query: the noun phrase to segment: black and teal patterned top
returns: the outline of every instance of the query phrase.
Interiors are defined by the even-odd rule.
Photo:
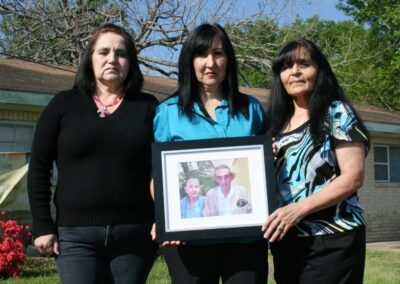
[[[348,104],[340,101],[335,101],[329,106],[324,125],[324,140],[320,145],[314,146],[310,131],[310,123],[306,122],[295,130],[276,136],[277,154],[276,166],[277,188],[283,206],[302,200],[322,189],[340,174],[335,152],[335,146],[342,142],[349,141],[361,141],[365,143],[366,154],[369,149],[369,142],[364,128]],[[294,228],[299,236],[311,236],[333,234],[350,230],[365,225],[364,212],[360,204],[358,197],[355,193],[338,204],[307,216]]]

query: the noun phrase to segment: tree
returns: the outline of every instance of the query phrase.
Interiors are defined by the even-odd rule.
[[[400,111],[400,11],[400,2],[396,0],[339,0],[338,8],[343,10],[347,14],[351,16],[360,24],[365,26],[370,35],[369,48],[377,50],[384,50],[383,54],[375,60],[374,75],[368,79],[367,83],[370,87],[369,94],[371,95],[370,102],[375,100],[379,106],[392,110]]]
[[[390,36],[395,42],[399,43],[399,39],[394,38],[400,34],[400,2],[396,0],[339,0],[337,7],[342,10],[347,14],[351,16],[359,23],[364,24],[368,24],[377,34]]]
[[[139,1],[121,0],[41,0],[34,1],[10,0],[0,0],[0,53],[40,62],[67,65],[77,65],[81,55],[95,29],[103,23],[110,22],[122,25],[132,34],[138,49],[140,63],[146,74],[159,74],[173,77],[177,75],[177,55],[181,45],[190,30],[201,22],[218,22],[226,27],[236,51],[241,83],[251,87],[270,87],[271,81],[270,69],[272,60],[283,43],[299,37],[306,37],[316,42],[327,56],[347,93],[354,101],[372,104],[391,110],[400,110],[400,60],[399,35],[400,4],[395,0],[339,0],[339,7],[354,18],[356,22],[341,22],[323,21],[316,17],[304,20],[298,18],[283,26],[279,22],[289,10],[296,11],[295,6],[304,4],[304,0],[259,0],[257,8],[250,12],[246,11],[246,2],[231,0],[144,0]]]
[[[320,20],[317,16],[306,20],[296,18],[293,23],[279,27],[276,23],[271,22],[268,20],[259,20],[257,24],[247,24],[236,30],[230,30],[233,35],[230,37],[235,41],[238,37],[241,42],[241,46],[245,46],[246,48],[237,47],[238,57],[245,57],[257,54],[264,53],[263,57],[267,68],[265,70],[258,66],[263,62],[254,62],[254,68],[250,69],[245,65],[240,66],[244,77],[248,78],[249,85],[256,87],[264,87],[269,88],[271,79],[270,66],[273,59],[283,44],[289,41],[303,37],[314,41],[323,51],[325,55],[329,58],[332,65],[335,70],[340,72],[339,66],[344,66],[356,61],[361,61],[365,60],[365,49],[366,40],[363,34],[364,31],[362,27],[351,22],[336,23],[332,21],[326,21]],[[259,74],[267,74],[267,79],[257,81]],[[246,45],[253,45],[260,47],[254,50],[246,47]],[[253,81],[251,78],[257,78]],[[239,38],[236,34],[240,34]],[[255,45],[252,41],[256,41]],[[268,46],[268,48],[263,47]]]
[[[269,87],[271,82],[271,77],[265,75],[270,73],[271,63],[283,41],[277,38],[279,30],[278,24],[273,20],[266,18],[239,24],[227,24],[225,28],[230,35],[231,40],[236,52],[237,59],[240,64],[239,67],[239,77],[241,84],[251,87]]]
[[[343,88],[353,102],[366,103],[391,110],[399,110],[399,99],[398,93],[395,89],[398,83],[382,78],[387,75],[381,67],[387,65],[388,60],[387,55],[391,53],[392,47],[378,40],[371,31],[362,25],[351,21],[338,22],[321,20],[317,16],[304,20],[298,18],[292,23],[280,27],[271,25],[269,29],[265,28],[257,30],[245,27],[241,27],[240,31],[234,29],[233,33],[244,32],[240,39],[245,42],[258,38],[266,37],[266,43],[275,50],[270,53],[275,56],[283,42],[303,37],[311,40],[319,46],[329,61]],[[242,65],[239,70],[249,86],[270,88],[272,75],[270,69],[252,68]],[[251,49],[236,49],[240,53],[253,54]],[[261,49],[255,53],[263,53]],[[264,43],[257,43],[260,47]],[[246,45],[241,43],[242,47]],[[243,54],[238,55],[243,57]]]
[[[3,34],[0,47],[2,52],[8,54],[15,56],[29,59],[35,61],[66,65],[75,65],[79,60],[80,56],[96,26],[106,22],[110,22],[117,21],[121,16],[121,12],[113,5],[109,5],[105,0],[85,1],[77,1],[76,5],[70,3],[70,1],[63,0],[57,1],[0,1],[0,13],[2,17],[0,24],[0,28]]]
[[[41,0],[33,1],[11,0],[0,0],[0,35],[1,39],[0,52],[37,61],[67,65],[77,65],[81,54],[94,30],[101,24],[108,22],[113,22],[122,25],[130,31],[134,38],[139,54],[139,59],[143,68],[149,72],[161,74],[167,76],[173,76],[177,74],[177,52],[189,31],[195,26],[204,21],[212,22],[227,23],[237,27],[250,21],[254,22],[261,17],[273,16],[278,17],[288,3],[303,2],[298,0],[258,0],[258,8],[251,12],[245,11],[246,3],[240,1],[230,0],[145,0],[138,1],[122,0]],[[263,56],[242,57],[238,60],[252,66],[255,62],[264,60]]]

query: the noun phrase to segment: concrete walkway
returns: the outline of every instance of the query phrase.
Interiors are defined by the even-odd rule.
[[[367,243],[367,249],[374,250],[387,250],[400,253],[400,241],[392,241],[388,242],[383,242]]]

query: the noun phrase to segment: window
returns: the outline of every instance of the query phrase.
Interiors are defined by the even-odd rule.
[[[396,147],[387,145],[379,145],[374,147],[374,158],[375,182],[400,182],[400,146]]]
[[[34,125],[32,124],[3,123],[0,123],[0,152],[30,152],[33,134]]]

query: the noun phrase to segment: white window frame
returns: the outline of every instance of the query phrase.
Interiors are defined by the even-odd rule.
[[[390,161],[389,150],[390,146],[389,145],[385,145],[377,144],[379,145],[374,145],[374,149],[375,151],[375,147],[384,148],[386,149],[386,155],[387,161],[386,163],[380,162],[375,162],[375,156],[374,159],[374,181],[377,182],[390,182]],[[379,165],[388,166],[386,167],[387,171],[387,177],[389,177],[385,180],[386,179],[376,179],[375,176],[375,165]]]

